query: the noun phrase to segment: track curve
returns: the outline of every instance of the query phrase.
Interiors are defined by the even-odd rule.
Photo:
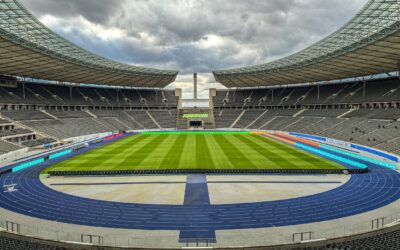
[[[59,192],[48,187],[39,180],[39,173],[47,166],[42,166],[0,176],[0,184],[18,184],[18,191],[10,193],[0,193],[0,207],[22,214],[43,219],[67,223],[99,227],[153,230],[216,230],[273,227],[294,225],[317,222],[345,217],[369,211],[390,204],[400,198],[400,174],[395,171],[371,167],[371,173],[352,175],[349,181],[334,189],[321,193],[303,197],[275,201],[218,205],[163,205],[124,203],[96,200],[74,196]]]

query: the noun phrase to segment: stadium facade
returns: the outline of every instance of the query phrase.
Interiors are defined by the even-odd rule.
[[[328,249],[381,246],[385,249],[397,249],[399,242],[398,213],[389,214],[398,204],[400,179],[398,171],[400,158],[400,83],[399,78],[400,48],[400,2],[391,0],[369,0],[356,16],[336,32],[306,49],[277,61],[250,67],[213,71],[215,79],[228,89],[210,89],[209,107],[183,107],[181,89],[171,90],[163,88],[175,80],[178,72],[128,65],[95,55],[62,38],[43,25],[17,0],[1,0],[0,6],[0,181],[4,189],[0,199],[0,248],[30,249],[106,249],[110,247],[179,248],[186,245],[213,245],[217,247],[261,246],[260,249],[301,249],[309,247]],[[178,176],[154,177],[146,185],[182,185],[173,191],[185,197],[176,204],[166,204],[104,200],[83,196],[83,188],[95,192],[89,186],[125,185],[119,180],[106,184],[101,176],[138,173],[108,169],[104,165],[91,166],[91,174],[100,176],[98,182],[84,183],[78,178],[76,183],[45,183],[52,181],[45,169],[74,157],[75,163],[67,162],[57,174],[74,176],[86,171],[70,171],[68,164],[77,164],[77,169],[96,160],[112,165],[112,155],[133,150],[126,161],[117,158],[118,167],[129,161],[144,165],[151,157],[168,166],[176,156],[182,169],[154,171],[158,174],[188,174],[185,182]],[[318,170],[322,173],[334,172],[342,175],[322,182],[318,179],[261,179],[245,176],[238,180],[206,176],[206,170],[186,172],[185,165],[193,158],[216,163],[225,157],[231,166],[240,157],[247,160],[243,165],[252,164],[252,159],[245,159],[251,151],[258,160],[271,161],[270,155],[290,166],[299,150],[307,155],[300,154],[304,162],[314,160],[323,163],[318,156],[346,168]],[[222,190],[223,196],[229,196],[229,189],[236,190],[232,183],[251,185],[269,184],[284,185],[282,193],[291,192],[290,185],[300,185],[297,189],[312,190],[312,185],[336,185],[318,192],[272,200],[253,200],[222,204],[214,204],[210,193]],[[118,238],[100,234],[101,228],[133,230],[144,235],[135,240],[129,236]],[[215,168],[212,173],[258,174],[262,172]],[[324,231],[326,221],[334,222],[342,228],[352,227],[351,231]],[[48,229],[30,225],[26,217],[38,220]],[[206,140],[193,139],[192,130],[202,131]],[[76,194],[66,188],[60,191],[63,186],[81,186]],[[193,148],[183,162],[179,157],[187,148]],[[278,168],[266,171],[282,174],[292,171]],[[139,149],[125,148],[137,142],[143,143]],[[318,173],[306,168],[293,173]],[[61,227],[54,235],[51,222]],[[142,185],[144,181],[130,181],[128,185]],[[162,147],[176,143],[178,150]],[[165,159],[153,154],[165,152]],[[175,194],[169,193],[163,197],[173,198]],[[140,168],[140,173],[153,173]],[[162,186],[160,194],[169,189]],[[132,193],[142,188],[130,188]],[[204,100],[191,100],[195,104]],[[224,154],[224,146],[230,154]]]

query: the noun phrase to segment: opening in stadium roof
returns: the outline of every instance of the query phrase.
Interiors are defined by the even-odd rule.
[[[80,83],[106,84],[113,85],[139,87],[164,87],[174,81],[178,73],[177,71],[148,68],[124,64],[93,54],[66,40],[53,32],[45,26],[36,18],[17,0],[0,0],[0,74],[10,75],[60,81]]]
[[[400,2],[396,0],[370,0],[353,18],[340,29],[324,39],[309,47],[299,52],[281,59],[268,63],[250,67],[213,71],[216,80],[227,87],[248,87],[303,83],[325,81],[357,77],[396,71],[399,69],[400,53]]]

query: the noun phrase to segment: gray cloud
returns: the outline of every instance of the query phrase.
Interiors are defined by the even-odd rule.
[[[191,72],[200,72],[203,76],[201,89],[204,96],[208,87],[218,86],[209,72],[214,69],[238,67],[264,63],[290,54],[308,46],[336,30],[353,16],[367,0],[332,0],[328,1],[314,0],[212,0],[172,0],[166,1],[150,0],[23,0],[21,2],[49,27],[64,37],[93,52],[122,62],[162,68],[178,69],[182,74],[174,86],[190,86]]]
[[[22,0],[21,2],[29,9],[39,16],[49,14],[65,18],[71,18],[75,16],[80,15],[92,22],[104,24],[108,22],[112,17],[116,15],[120,15],[121,10],[125,2],[121,0]]]

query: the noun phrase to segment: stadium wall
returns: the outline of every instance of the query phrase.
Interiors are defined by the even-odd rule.
[[[77,143],[89,140],[93,140],[99,138],[105,137],[111,135],[112,133],[113,132],[109,132],[105,133],[93,134],[89,135],[81,136],[65,139],[62,141],[69,141],[67,142]]]
[[[20,158],[22,156],[27,154],[29,150],[29,148],[24,148],[20,149],[3,154],[0,155],[0,161],[2,162],[6,162],[11,161],[11,160]],[[1,169],[1,165],[0,167]]]

